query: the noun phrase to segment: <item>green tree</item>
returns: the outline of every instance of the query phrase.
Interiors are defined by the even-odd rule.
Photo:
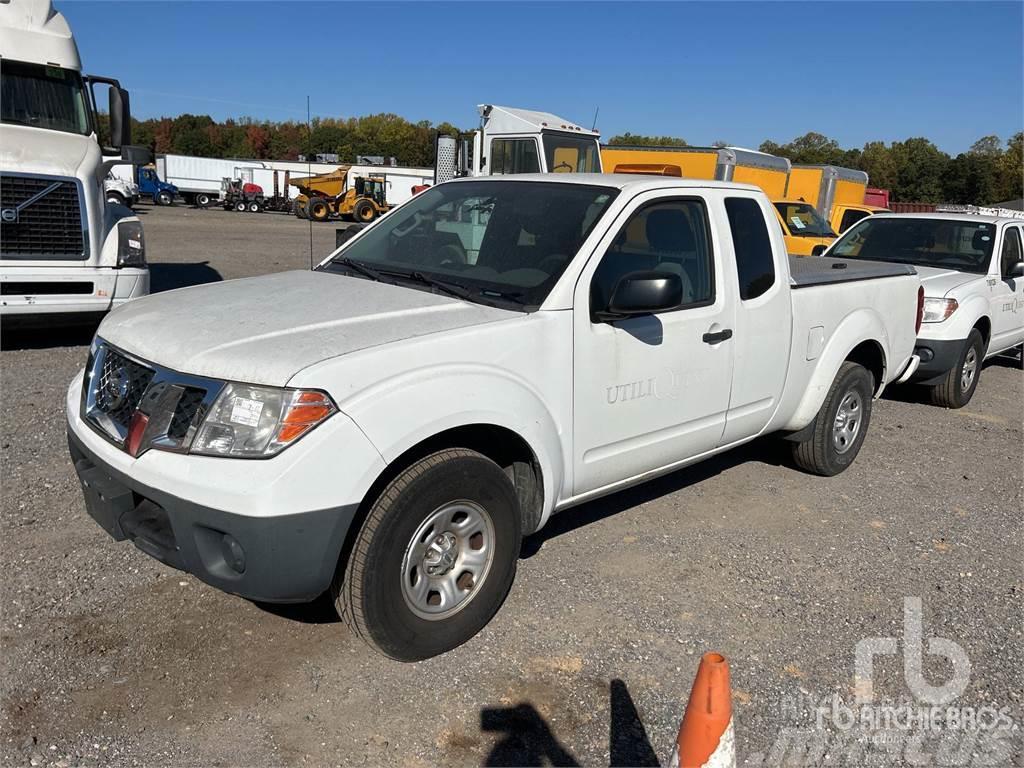
[[[682,138],[667,136],[654,136],[638,135],[627,132],[623,134],[614,136],[609,139],[607,143],[611,146],[652,146],[675,147],[683,147],[688,146],[687,142]]]

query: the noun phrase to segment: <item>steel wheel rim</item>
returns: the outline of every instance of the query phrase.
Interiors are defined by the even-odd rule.
[[[488,576],[494,559],[495,541],[494,525],[488,512],[475,502],[460,500],[445,504],[434,511],[421,523],[407,545],[403,556],[400,577],[403,597],[408,608],[418,617],[431,621],[446,619],[465,608],[479,593]]]
[[[977,370],[977,355],[976,350],[973,346],[968,350],[961,372],[961,390],[965,391],[969,390],[974,380]]]
[[[834,448],[838,454],[843,454],[850,450],[855,442],[861,427],[863,413],[863,402],[859,393],[855,391],[849,391],[844,396],[840,403],[835,416],[832,434],[832,439]]]

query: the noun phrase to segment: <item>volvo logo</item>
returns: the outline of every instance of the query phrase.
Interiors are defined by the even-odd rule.
[[[0,213],[0,219],[5,223],[14,223],[18,221],[19,215],[18,209],[14,208],[4,208]]]
[[[130,382],[128,374],[124,367],[117,367],[108,374],[103,384],[103,395],[105,402],[106,408],[113,410],[120,408],[127,400],[130,388]]]

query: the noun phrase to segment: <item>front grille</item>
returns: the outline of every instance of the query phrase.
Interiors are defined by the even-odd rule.
[[[167,436],[175,440],[182,440],[187,436],[188,430],[194,421],[206,394],[204,390],[189,387],[184,390],[180,397],[176,406],[169,426],[167,430]]]
[[[0,174],[0,258],[27,260],[83,260],[88,256],[82,222],[78,182],[68,179]]]
[[[96,389],[96,408],[108,416],[114,424],[126,431],[132,416],[138,407],[154,376],[154,371],[118,353],[109,347],[104,357],[99,379]]]
[[[101,340],[97,340],[83,384],[82,409],[84,418],[93,428],[135,456],[152,448],[177,452],[187,452],[197,429],[224,386],[222,381],[184,374],[133,358]]]

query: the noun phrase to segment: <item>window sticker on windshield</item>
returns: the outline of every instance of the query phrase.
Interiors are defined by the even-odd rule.
[[[791,221],[794,227],[798,229],[804,229],[806,225],[802,221],[799,216],[792,216]]]
[[[65,75],[64,71],[60,68],[47,66],[45,69],[46,76],[50,78],[63,80]]]

